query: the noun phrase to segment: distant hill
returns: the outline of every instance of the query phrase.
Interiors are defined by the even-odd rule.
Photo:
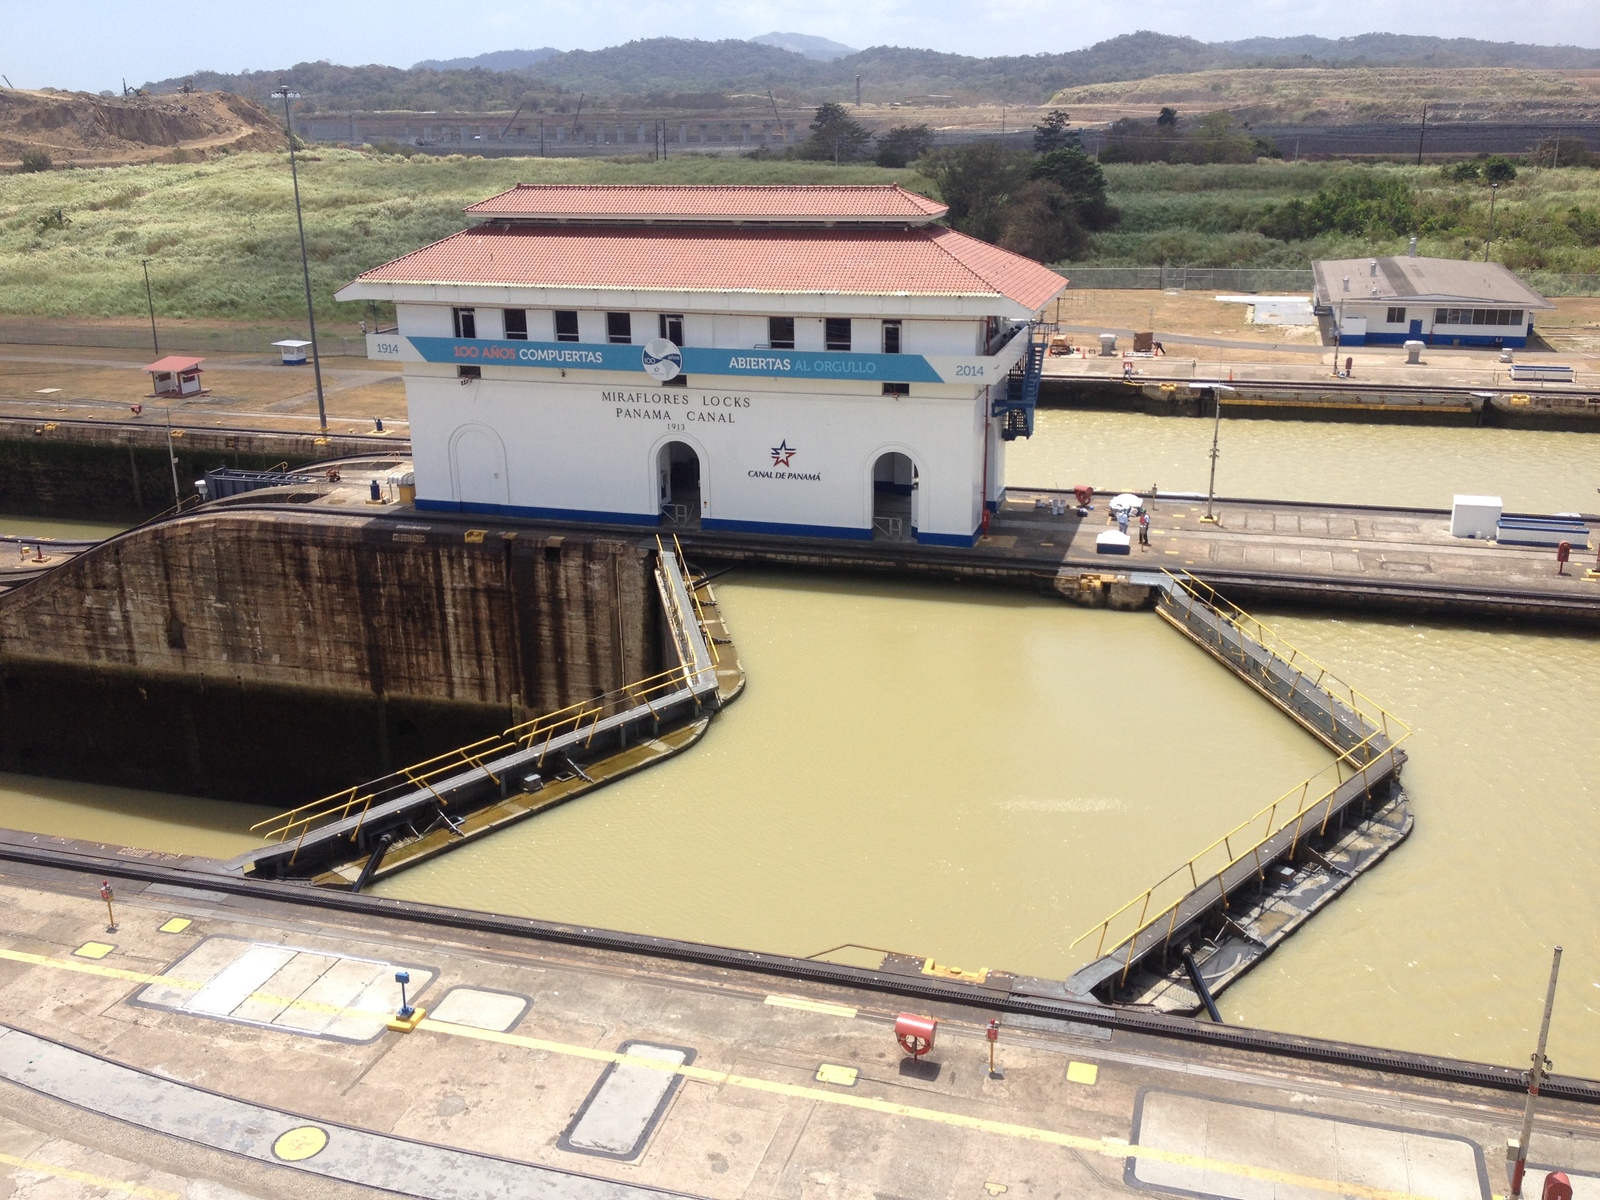
[[[562,92],[586,92],[590,105],[644,99],[653,104],[715,107],[725,95],[762,95],[770,88],[790,106],[851,97],[856,74],[862,75],[864,99],[875,102],[943,96],[957,103],[993,102],[1040,103],[1063,89],[1204,71],[1268,67],[1381,66],[1600,69],[1600,50],[1374,33],[1333,40],[1310,36],[1211,43],[1141,30],[1066,53],[981,58],[908,47],[878,46],[856,51],[809,35],[769,34],[755,40],[644,39],[595,51],[502,51],[464,59],[429,61],[407,70],[384,66],[343,67],[325,63],[302,63],[284,70],[227,75],[200,72],[147,85],[147,91],[175,91],[187,77],[206,90],[229,90],[261,100],[283,79],[302,91],[306,112],[354,109],[471,110],[556,107]],[[845,51],[838,58],[824,55],[820,45]]]
[[[506,50],[489,52],[474,56],[442,60],[424,60],[412,65],[414,69],[420,68],[437,71],[481,69],[492,71],[504,71],[521,70],[562,53],[553,46],[530,50]]]
[[[860,52],[854,48],[822,37],[796,33],[773,32],[749,39],[752,43],[770,45],[798,53],[817,61],[829,61]]]

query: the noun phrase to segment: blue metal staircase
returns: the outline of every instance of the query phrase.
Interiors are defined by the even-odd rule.
[[[1025,335],[1029,339],[1023,355],[1007,377],[996,389],[998,393],[992,401],[992,416],[1002,417],[1001,437],[1006,441],[1032,436],[1043,363],[1048,343],[1039,336],[1037,327],[1031,325]]]

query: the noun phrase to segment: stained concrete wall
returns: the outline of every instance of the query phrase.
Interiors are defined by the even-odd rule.
[[[493,531],[469,543],[461,526],[394,522],[332,513],[216,509],[135,530],[0,598],[0,768],[292,806],[651,674],[661,655],[649,551],[643,543],[613,539],[550,539]]]
[[[0,513],[53,517],[135,521],[160,514],[174,505],[172,471],[167,460],[168,429],[157,418],[139,422],[48,421],[34,418],[0,418]],[[409,457],[409,445],[403,438],[388,442],[376,437],[336,436],[319,446],[314,433],[188,429],[172,440],[180,496],[193,495],[193,482],[208,469],[224,466],[263,471],[283,462],[294,468],[332,458],[392,453],[397,460]]]

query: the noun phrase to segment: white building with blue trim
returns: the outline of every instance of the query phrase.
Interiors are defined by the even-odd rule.
[[[1315,261],[1313,309],[1328,320],[1342,345],[1391,344],[1420,341],[1429,346],[1508,348],[1523,348],[1534,329],[1534,313],[1556,307],[1501,264],[1412,256]]]
[[[419,509],[628,525],[689,524],[711,529],[968,545],[1003,492],[1006,443],[1031,433],[1042,349],[1033,325],[1068,281],[1039,264],[937,224],[945,206],[897,187],[789,187],[521,185],[466,210],[482,223],[363,274],[337,294],[339,299],[391,301],[398,329],[369,336],[369,355],[404,364]]]

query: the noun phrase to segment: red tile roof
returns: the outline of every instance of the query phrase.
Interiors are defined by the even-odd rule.
[[[204,358],[170,355],[151,363],[142,369],[146,372],[163,373],[177,373],[196,367],[205,360]]]
[[[466,213],[493,218],[553,221],[745,222],[767,224],[869,223],[926,224],[946,214],[947,206],[894,185],[739,185],[659,185],[519,184],[510,190],[468,207]]]
[[[485,225],[463,231],[362,274],[356,282],[622,289],[679,292],[741,292],[1004,297],[1027,309],[1038,310],[1066,286],[1067,280],[1032,260],[943,227],[798,229],[566,227]]]

